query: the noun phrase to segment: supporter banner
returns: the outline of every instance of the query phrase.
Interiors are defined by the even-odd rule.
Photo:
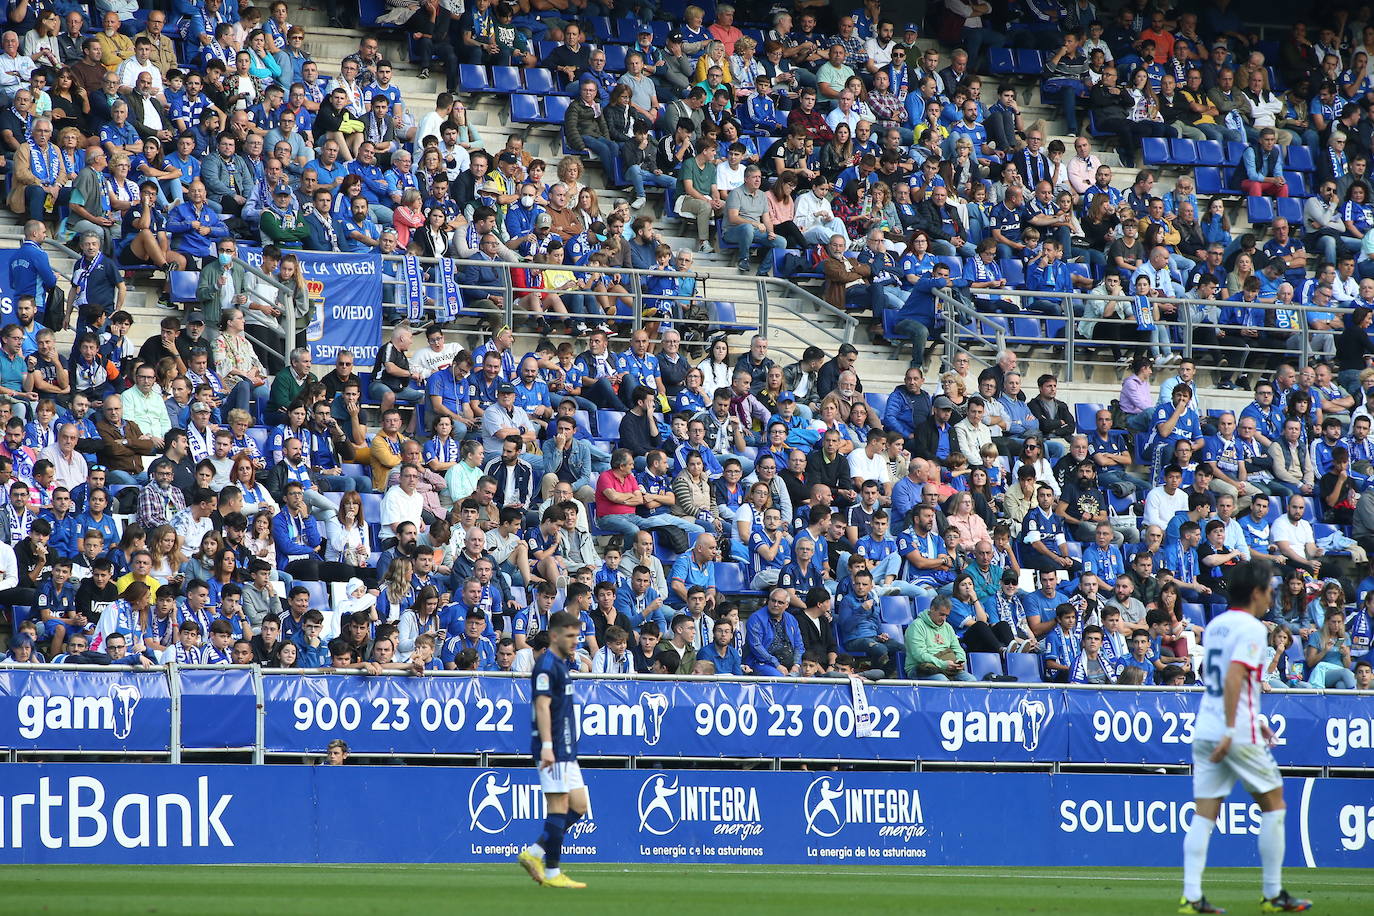
[[[256,704],[252,672],[246,669],[219,669],[215,670],[183,670],[178,672],[181,694],[181,743],[184,748],[205,749],[253,747],[256,737]]]
[[[582,862],[1007,866],[1177,866],[1191,810],[1189,777],[947,773],[825,773],[748,771],[647,771],[590,769],[584,772],[591,801],[590,813],[569,831],[564,856],[571,869]],[[511,860],[537,834],[546,812],[534,769],[428,768],[408,771],[438,804],[431,816],[360,819],[349,805],[317,804],[319,799],[381,798],[395,795],[396,768],[272,766],[267,795],[262,767],[137,764],[0,765],[0,810],[14,813],[0,833],[0,864],[81,863],[140,864],[263,862],[288,863],[508,862],[512,884],[526,880]],[[1287,779],[1288,867],[1374,867],[1374,808],[1349,799],[1367,799],[1364,783],[1353,780]],[[1239,792],[1227,800],[1210,849],[1210,865],[1255,865],[1258,810]],[[263,830],[267,822],[292,825],[290,830]],[[604,873],[596,879],[612,886],[616,876]]]
[[[306,335],[313,362],[332,365],[341,349],[354,354],[359,372],[369,369],[375,361],[382,338],[382,262],[380,256],[349,253],[328,253],[298,250],[290,252],[298,257],[312,312]],[[240,252],[244,260],[256,266],[261,266],[261,252],[245,249]]]
[[[167,751],[171,748],[171,707],[168,683],[163,673],[104,669],[76,671],[58,670],[31,670],[0,668],[0,747],[27,750],[104,752]]]

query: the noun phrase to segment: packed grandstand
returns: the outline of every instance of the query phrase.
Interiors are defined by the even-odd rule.
[[[1226,606],[1229,571],[1260,557],[1281,567],[1265,661],[1265,687],[1371,688],[1373,501],[1360,498],[1374,473],[1368,394],[1374,390],[1374,200],[1366,177],[1374,127],[1373,25],[1344,7],[1262,37],[1230,0],[1165,12],[1158,5],[944,0],[921,22],[893,21],[875,0],[845,15],[828,4],[608,4],[587,0],[389,0],[386,8],[330,6],[328,27],[310,7],[214,0],[158,5],[18,1],[0,38],[0,149],[24,241],[9,263],[12,318],[0,331],[0,604],[13,618],[6,664],[258,664],[264,667],[529,671],[552,612],[567,608],[584,621],[576,662],[583,672],[1041,681],[1175,686],[1195,681],[1203,624]],[[302,264],[336,252],[381,262],[386,329],[371,367],[351,348],[315,362],[308,329],[320,319]],[[781,280],[814,328],[775,337],[762,302],[752,326],[715,292],[742,273]],[[1070,405],[1058,393],[1078,373],[1095,372],[1098,395]],[[879,362],[910,367],[890,392],[871,390]],[[477,107],[502,114],[504,143],[483,138]],[[525,147],[552,126],[544,160]]]

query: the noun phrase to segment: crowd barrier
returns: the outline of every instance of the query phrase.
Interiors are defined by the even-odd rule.
[[[1187,776],[624,770],[585,769],[591,813],[568,832],[565,862],[807,864],[1038,866],[1178,866],[1183,834],[1192,815],[1190,780]],[[419,770],[374,766],[277,766],[266,783],[263,768],[248,765],[80,764],[2,764],[0,770],[0,811],[13,813],[0,833],[1,864],[82,863],[125,864],[507,862],[538,834],[545,811],[533,769],[430,767]],[[1287,863],[1291,867],[1374,867],[1374,820],[1367,780],[1288,778]],[[1255,865],[1259,810],[1239,792],[1225,803],[1210,850],[1210,865]],[[324,800],[393,798],[400,777],[425,789],[428,816],[359,817],[359,804],[331,804]],[[511,882],[525,880],[511,862]],[[262,829],[269,822],[291,829]]]
[[[582,754],[589,756],[637,758],[781,758],[968,763],[1188,764],[1198,691],[1154,689],[1113,690],[1083,687],[899,684],[869,686],[865,692],[870,729],[856,729],[855,698],[848,681],[578,677]],[[136,672],[48,667],[0,668],[0,748],[29,752],[162,753],[185,750],[255,749],[268,754],[322,753],[333,738],[345,739],[354,753],[378,755],[528,755],[530,746],[527,678],[456,673],[422,677],[256,671],[248,668],[173,668]],[[1305,691],[1267,693],[1263,707],[1277,739],[1274,756],[1285,766],[1355,768],[1374,767],[1374,703],[1367,694]]]

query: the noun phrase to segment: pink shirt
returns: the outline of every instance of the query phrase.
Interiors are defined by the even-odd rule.
[[[595,506],[597,516],[602,517],[610,515],[631,514],[635,513],[635,507],[611,502],[603,495],[606,490],[627,494],[637,492],[641,486],[633,473],[627,474],[623,480],[612,470],[607,470],[600,473],[597,481]]]

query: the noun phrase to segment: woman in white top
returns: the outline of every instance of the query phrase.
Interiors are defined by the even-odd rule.
[[[342,494],[337,514],[326,526],[327,540],[326,559],[357,568],[355,575],[366,582],[376,583],[375,573],[370,564],[371,553],[368,526],[364,519],[361,499],[359,493],[350,491]]]
[[[717,339],[712,343],[709,353],[697,366],[703,377],[703,388],[709,399],[717,389],[730,386],[732,382],[732,369],[730,363],[729,344],[723,339]]]
[[[256,469],[250,456],[245,452],[240,452],[234,459],[231,471],[231,483],[242,491],[244,503],[244,514],[251,517],[260,511],[268,511],[274,515],[279,511],[279,507],[266,488],[256,480]]]
[[[164,524],[156,527],[148,536],[147,542],[152,561],[150,575],[160,583],[164,585],[177,576],[182,565],[187,559],[181,552],[181,538],[171,525]]]
[[[436,587],[429,585],[422,588],[417,594],[413,605],[401,614],[398,623],[398,659],[407,660],[414,647],[416,636],[425,633],[438,634],[439,593]]]

